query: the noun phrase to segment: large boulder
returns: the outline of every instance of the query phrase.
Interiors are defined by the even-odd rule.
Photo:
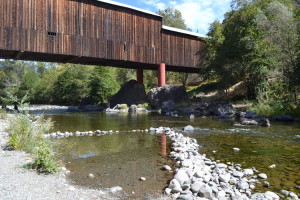
[[[229,104],[223,103],[211,103],[213,104],[209,104],[206,108],[206,111],[208,115],[215,115],[219,116],[230,115],[234,113],[233,108],[233,106]]]
[[[148,102],[147,97],[144,86],[143,84],[137,84],[139,83],[135,80],[130,80],[122,86],[120,90],[113,96],[109,100],[111,108],[116,106],[118,104],[126,104],[129,106],[133,104],[138,105],[138,104],[142,104]]]
[[[147,94],[150,105],[155,108],[160,108],[164,102],[171,100],[175,103],[185,100],[188,98],[187,93],[184,86],[172,85],[166,85],[162,87],[152,88]]]
[[[174,111],[175,108],[175,104],[173,100],[170,100],[166,101],[162,103],[161,112],[164,114],[169,112]]]

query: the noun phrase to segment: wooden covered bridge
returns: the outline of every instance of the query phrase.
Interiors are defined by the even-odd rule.
[[[137,79],[139,83],[143,83],[143,69],[159,70],[159,86],[165,85],[165,70],[183,72],[198,72],[196,67],[199,60],[198,50],[204,43],[199,34],[168,27],[162,25],[162,17],[154,13],[108,0],[0,0],[0,58],[10,59],[70,63],[111,66],[137,69]]]

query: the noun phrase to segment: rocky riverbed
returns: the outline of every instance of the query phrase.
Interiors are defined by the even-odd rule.
[[[199,146],[196,140],[185,136],[181,133],[176,132],[170,128],[166,127],[161,127],[159,128],[152,128],[144,130],[132,130],[132,132],[149,132],[153,134],[166,134],[172,141],[172,151],[170,155],[174,160],[176,166],[173,170],[171,166],[163,166],[163,169],[167,171],[174,170],[174,177],[164,191],[169,198],[174,199],[231,199],[233,200],[246,199],[274,200],[282,198],[290,198],[299,199],[295,193],[282,190],[280,195],[268,190],[264,193],[254,192],[257,184],[268,184],[267,179],[267,175],[262,172],[259,172],[255,167],[244,169],[238,164],[226,163],[226,164],[211,160],[204,155],[198,154]],[[76,133],[66,132],[65,133],[57,132],[44,136],[51,138],[75,136],[100,136],[109,134],[120,133],[120,131],[107,131],[95,130],[97,131],[74,132]],[[234,151],[239,151],[238,147],[231,150]],[[189,126],[184,129],[193,128]]]
[[[152,128],[148,130],[132,130],[132,132],[149,132],[153,134],[160,134],[165,133],[172,141],[172,151],[170,155],[174,160],[175,168],[168,166],[161,166],[166,170],[170,170],[174,171],[174,177],[166,187],[165,192],[166,196],[156,197],[160,199],[263,199],[275,199],[293,197],[297,199],[297,195],[287,191],[282,191],[281,195],[270,191],[262,193],[257,193],[253,192],[257,183],[261,180],[265,181],[266,177],[263,172],[259,172],[254,168],[242,169],[241,165],[229,163],[222,163],[208,159],[205,155],[198,154],[199,146],[195,139],[187,137],[180,133],[166,127]],[[0,121],[0,142],[1,146],[0,155],[0,162],[6,164],[1,166],[0,171],[0,176],[1,180],[0,187],[0,199],[98,199],[126,199],[126,196],[122,196],[119,191],[119,187],[104,189],[99,188],[98,190],[84,188],[72,185],[66,178],[67,168],[56,174],[48,175],[39,175],[34,171],[23,169],[22,166],[27,162],[31,161],[31,157],[23,152],[11,151],[5,150],[7,139],[7,135],[4,131],[7,124],[5,121]],[[73,132],[56,132],[49,135],[45,135],[45,137],[63,137],[93,135],[99,136],[109,134],[120,133],[120,131],[98,131]]]

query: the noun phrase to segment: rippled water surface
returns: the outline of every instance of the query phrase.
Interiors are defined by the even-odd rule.
[[[154,114],[139,113],[135,115],[125,113],[115,114],[108,114],[99,112],[81,113],[69,113],[65,112],[49,115],[55,122],[55,130],[66,131],[113,130],[123,131],[141,129],[147,129],[151,127],[168,126],[179,130],[186,125],[193,125],[197,129],[190,133],[184,133],[190,137],[196,138],[202,147],[199,152],[207,154],[211,158],[225,162],[241,163],[244,168],[253,166],[269,176],[268,180],[271,184],[270,189],[276,191],[284,189],[300,193],[293,188],[300,183],[300,138],[296,136],[300,134],[300,123],[272,123],[271,127],[236,126],[232,121],[223,121],[201,118],[190,119],[186,117],[171,117]],[[135,133],[129,132],[112,135],[86,137],[74,137],[58,140],[54,143],[58,146],[58,152],[60,156],[67,163],[67,168],[71,169],[70,179],[78,184],[90,187],[108,187],[119,185],[125,188],[126,192],[135,192],[137,196],[146,193],[159,193],[163,187],[167,185],[167,181],[172,176],[160,170],[161,166],[169,162],[161,153],[161,137],[149,134]],[[141,176],[150,177],[144,182],[137,181]],[[91,180],[86,176],[92,172],[96,178]],[[232,152],[233,147],[241,148],[240,152]],[[275,168],[268,168],[275,163]],[[265,190],[258,185],[258,190]]]

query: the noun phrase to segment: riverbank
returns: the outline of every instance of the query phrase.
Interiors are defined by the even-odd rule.
[[[1,165],[0,170],[0,200],[34,200],[38,199],[43,200],[49,200],[58,199],[62,200],[87,199],[95,200],[116,199],[123,199],[121,195],[117,192],[118,188],[113,190],[101,189],[97,190],[93,189],[85,188],[74,185],[67,180],[63,171],[53,174],[45,175],[39,174],[34,170],[29,170],[22,167],[25,164],[32,161],[32,157],[24,152],[20,151],[12,151],[5,149],[8,141],[8,135],[5,131],[8,125],[7,121],[0,120],[0,161]]]

